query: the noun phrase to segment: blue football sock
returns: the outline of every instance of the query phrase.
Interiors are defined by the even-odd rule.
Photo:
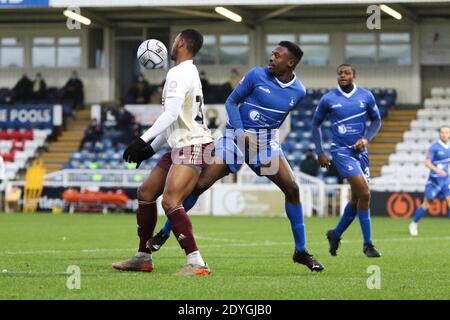
[[[448,216],[450,219],[450,206],[448,209]]]
[[[370,210],[364,211],[366,210],[359,210],[357,211],[361,227],[362,233],[363,233],[364,245],[368,245],[372,242],[371,237],[371,227]]]
[[[294,204],[286,203],[285,206],[286,213],[290,221],[295,243],[295,250],[299,252],[306,251],[306,237],[302,205],[300,204],[298,205]]]
[[[199,197],[200,196],[198,196],[191,194],[184,200],[183,205],[183,206],[186,212],[188,212],[196,203]]]
[[[334,231],[336,236],[340,238],[345,231],[353,221],[356,216],[357,211],[356,210],[349,202],[345,207],[343,215],[340,219]]]
[[[161,230],[163,234],[167,236],[170,235],[172,229],[171,228],[171,223],[169,219],[167,219],[165,224]]]
[[[195,195],[191,194],[184,200],[183,205],[183,206],[186,212],[187,212],[194,206],[197,201],[199,197]],[[167,219],[167,220],[161,231],[166,235],[170,235],[171,229],[172,231],[171,224],[171,223],[169,219]]]
[[[416,210],[414,214],[413,221],[416,223],[424,216],[426,215],[426,210],[421,206],[419,206]]]

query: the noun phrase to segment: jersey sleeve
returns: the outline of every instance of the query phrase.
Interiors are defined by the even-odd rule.
[[[435,157],[436,150],[433,144],[428,150],[426,154],[426,160],[434,161]]]
[[[373,120],[377,119],[381,119],[381,118],[377,104],[375,98],[371,92],[369,90],[367,98],[367,107],[368,105],[367,111],[370,119]]]
[[[313,123],[317,124],[315,125],[320,125],[324,120],[326,117],[328,113],[329,108],[328,110],[329,105],[327,100],[325,96],[323,96],[320,100],[318,105],[314,113],[313,118]]]
[[[300,109],[301,102],[306,95],[306,89],[302,83],[300,83],[300,86],[297,98],[297,101],[295,105],[292,109]]]
[[[254,68],[246,73],[234,90],[234,94],[235,93],[241,97],[241,99],[245,98],[250,95],[254,88],[255,84],[257,69],[258,68]]]
[[[166,99],[173,97],[180,98],[184,100],[188,91],[189,91],[190,87],[189,81],[186,77],[182,72],[182,70],[175,69],[171,69],[167,74],[166,79],[166,84],[167,84],[165,96]]]

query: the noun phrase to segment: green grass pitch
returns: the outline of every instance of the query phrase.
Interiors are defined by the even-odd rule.
[[[337,257],[329,256],[325,232],[337,223],[337,218],[306,218],[308,248],[326,267],[322,273],[311,273],[306,267],[292,263],[293,243],[288,220],[284,218],[228,217],[192,217],[193,223],[201,253],[214,272],[208,277],[180,278],[172,276],[185,262],[184,255],[173,237],[154,256],[155,270],[151,273],[120,272],[111,268],[111,263],[128,257],[134,254],[137,242],[135,216],[131,215],[100,215],[0,214],[0,299],[450,299],[450,219],[423,219],[420,225],[420,236],[413,239],[408,235],[407,228],[409,221],[384,218],[373,218],[373,231],[375,243],[384,256],[379,259],[369,259],[363,255],[360,228],[357,220],[347,231]],[[68,276],[66,272],[69,265],[77,265],[81,271],[81,288],[71,290],[66,287]],[[381,271],[381,289],[367,289],[367,267],[376,264]],[[157,227],[158,231],[165,218],[160,216]]]

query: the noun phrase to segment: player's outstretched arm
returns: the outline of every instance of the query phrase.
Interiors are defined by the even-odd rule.
[[[152,126],[139,138],[133,141],[126,149],[123,156],[123,159],[128,162],[135,162],[139,164],[153,155],[156,151],[150,146],[148,146],[148,142],[153,139],[162,134],[172,123],[176,121],[181,111],[184,100],[177,97],[171,97],[166,99],[165,104],[165,110],[158,118]],[[155,146],[161,142],[159,140],[155,142]]]
[[[445,170],[439,168],[433,165],[432,161],[434,150],[431,148],[427,153],[427,158],[425,161],[425,166],[432,171],[436,172],[439,176],[446,176],[447,174],[445,171]]]
[[[225,105],[229,120],[233,128],[238,129],[243,129],[243,124],[239,109],[239,103],[240,103],[242,99],[240,95],[234,90],[229,96],[226,101]]]
[[[321,167],[329,168],[331,164],[330,160],[327,157],[324,152],[322,142],[322,136],[321,125],[326,117],[327,111],[326,105],[324,99],[321,99],[319,105],[316,110],[313,116],[312,125],[312,138],[316,148],[316,152],[318,156],[318,160]]]
[[[366,136],[368,140],[368,141],[372,141],[373,139],[378,133],[381,127],[381,116],[373,94],[370,93],[369,97],[368,110],[369,117],[371,121],[370,125],[367,129]]]
[[[150,144],[150,146],[153,152],[155,153],[159,151],[163,145],[167,142],[165,137],[164,134],[159,134]]]

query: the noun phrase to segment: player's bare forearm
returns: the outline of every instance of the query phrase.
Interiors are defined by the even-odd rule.
[[[445,176],[446,175],[445,171],[433,165],[431,161],[430,160],[426,160],[425,162],[425,166],[429,169],[433,171],[439,175],[441,176]]]

